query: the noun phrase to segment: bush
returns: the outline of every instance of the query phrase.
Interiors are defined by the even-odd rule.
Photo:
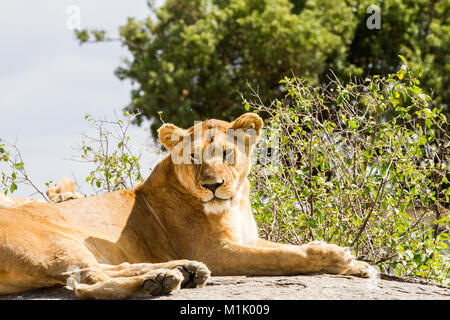
[[[70,160],[88,163],[95,167],[85,179],[92,187],[95,193],[101,193],[133,188],[143,180],[140,162],[142,155],[142,151],[137,152],[131,148],[131,139],[127,132],[132,121],[136,118],[137,114],[132,114],[125,112],[123,116],[115,115],[115,120],[102,119],[98,119],[89,114],[85,114],[85,119],[89,122],[90,128],[94,130],[94,134],[90,135],[83,133],[81,147],[79,147],[80,156],[72,156]]]
[[[18,188],[19,185],[28,185],[35,191],[34,194],[39,194],[43,199],[48,200],[44,193],[31,179],[26,169],[25,162],[16,142],[12,143],[6,141],[0,138],[0,192],[4,193],[5,195],[14,193]],[[51,182],[51,181],[46,183],[47,187]]]
[[[448,224],[449,218],[442,213],[448,208],[450,192],[450,148],[448,122],[441,109],[430,105],[431,98],[419,88],[420,82],[410,71],[405,61],[398,73],[382,78],[376,76],[342,86],[338,79],[333,80],[325,87],[311,87],[298,78],[286,78],[280,83],[287,93],[283,100],[275,100],[270,106],[244,100],[245,107],[266,116],[267,137],[261,141],[263,151],[269,147],[270,155],[259,154],[250,177],[253,191],[251,195],[252,205],[262,236],[270,240],[301,245],[312,240],[322,240],[351,248],[357,258],[377,265],[382,272],[393,271],[398,275],[416,275],[448,284],[449,258],[443,253],[447,248],[448,233],[439,233],[439,227]]]

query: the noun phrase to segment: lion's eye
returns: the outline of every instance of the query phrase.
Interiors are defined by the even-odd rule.
[[[200,157],[199,155],[195,153],[191,153],[190,157],[192,162],[195,164],[199,164],[201,162]]]
[[[228,163],[229,164],[233,164],[234,162],[234,150],[232,149],[228,149],[223,151],[223,161]]]

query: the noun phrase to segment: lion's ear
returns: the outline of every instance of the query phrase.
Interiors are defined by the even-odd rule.
[[[263,121],[260,116],[259,116],[255,113],[253,113],[249,112],[242,115],[232,122],[231,127],[234,129],[242,129],[244,130],[253,129],[259,134],[261,129],[263,126]]]
[[[160,141],[167,149],[172,150],[172,149],[175,145],[181,141],[186,133],[186,131],[172,124],[168,123],[163,125],[159,128],[158,132],[158,136]]]
[[[262,129],[263,125],[263,121],[260,116],[255,113],[248,112],[250,113],[246,113],[239,117],[231,123],[231,129],[238,131],[244,131],[249,139],[250,146],[256,143],[258,139]]]

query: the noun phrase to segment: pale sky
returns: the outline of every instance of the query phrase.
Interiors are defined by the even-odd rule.
[[[0,1],[0,137],[11,142],[16,142],[24,158],[27,170],[31,178],[41,189],[45,190],[44,182],[51,180],[58,180],[62,177],[76,177],[85,193],[92,193],[90,187],[82,182],[91,169],[86,165],[63,159],[75,153],[73,148],[81,142],[81,132],[88,130],[88,124],[84,118],[86,112],[98,117],[113,116],[114,111],[120,112],[129,102],[131,85],[128,81],[122,82],[114,76],[114,71],[121,61],[121,57],[128,55],[127,50],[118,43],[87,44],[80,46],[73,33],[66,25],[70,15],[66,10],[73,4],[80,8],[81,28],[94,28],[107,30],[113,36],[118,34],[118,27],[126,22],[127,17],[145,18],[149,13],[145,0],[122,1],[100,0],[36,0]],[[132,127],[129,132],[136,148],[151,146],[152,140],[147,127]],[[147,176],[150,168],[154,166],[160,157],[147,152],[142,160],[143,174]],[[30,188],[20,186],[13,196],[27,196],[34,192]]]

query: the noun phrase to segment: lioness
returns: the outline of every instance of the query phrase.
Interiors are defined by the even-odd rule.
[[[16,198],[9,197],[5,195],[0,191],[0,209],[3,209],[15,207],[30,203],[46,203],[46,201],[41,199],[27,197],[23,198],[14,197]]]
[[[84,198],[81,194],[76,191],[75,183],[67,178],[62,178],[57,185],[53,188],[49,188],[46,192],[50,202],[56,203],[70,200]]]
[[[54,204],[30,204],[0,211],[0,294],[14,293],[36,288],[63,285],[71,286],[78,298],[126,298],[169,293],[179,288],[203,286],[211,274],[216,275],[290,275],[314,272],[323,272],[370,277],[374,271],[373,267],[356,260],[343,248],[330,244],[315,242],[300,246],[272,243],[258,238],[256,224],[251,212],[248,175],[250,168],[249,155],[259,136],[264,121],[255,113],[246,113],[230,123],[218,120],[207,120],[185,130],[166,123],[159,129],[159,139],[171,153],[156,166],[148,179],[133,189],[108,193],[97,196]],[[240,132],[230,143],[227,135],[229,130]],[[178,161],[187,158],[193,161]]]
[[[76,199],[84,197],[80,193],[76,192],[76,190],[74,182],[69,180],[66,178],[62,178],[59,182],[55,188],[49,188],[46,192],[50,202],[61,202],[73,199]],[[29,197],[25,198],[13,197],[9,197],[0,192],[0,209],[4,209],[16,207],[31,203],[48,203],[45,200],[36,198]]]

